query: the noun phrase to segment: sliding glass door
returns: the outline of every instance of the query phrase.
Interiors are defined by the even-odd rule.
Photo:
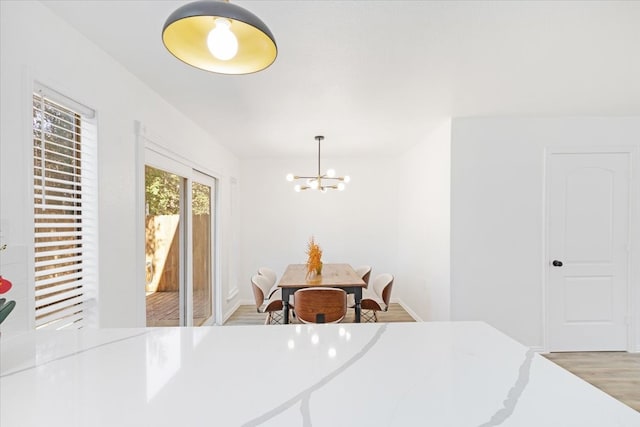
[[[147,149],[147,164],[145,168],[145,249],[146,279],[145,284],[146,326],[199,326],[213,321],[215,240],[215,207],[216,179],[201,173]]]
[[[192,183],[192,265],[193,287],[192,295],[193,305],[193,325],[200,326],[213,316],[213,289],[212,285],[213,245],[213,228],[214,220],[213,216],[214,208],[213,190],[212,186],[198,182],[195,180],[209,181],[210,177],[197,174]]]

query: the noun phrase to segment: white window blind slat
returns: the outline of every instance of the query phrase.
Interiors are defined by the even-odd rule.
[[[73,256],[69,257],[56,257],[52,259],[45,261],[39,261],[35,263],[35,268],[37,269],[54,265],[60,264],[61,262],[74,263],[82,260],[82,256]]]
[[[51,236],[54,235],[58,237],[81,237],[83,232],[79,231],[67,231],[63,232],[57,231],[59,232],[44,231],[46,232],[36,232],[35,235],[36,239],[42,238],[46,238]],[[40,224],[37,225],[40,226]]]
[[[54,173],[58,174],[62,173],[72,178],[80,178],[81,174],[80,167],[76,164],[67,163],[56,160],[52,158],[49,152],[49,158],[45,162],[45,172]],[[48,152],[45,150],[45,154]]]
[[[47,295],[54,294],[60,292],[69,290],[78,287],[78,281],[74,281],[72,282],[66,283],[58,285],[51,286],[41,289],[36,290],[35,295],[37,297],[46,297]]]
[[[56,194],[64,194],[66,198],[71,197],[77,199],[82,195],[82,191],[75,188],[65,187],[49,187],[45,190],[51,195]],[[37,184],[33,186],[36,193],[40,194],[43,188],[42,185]]]
[[[57,248],[61,246],[72,246],[79,247],[85,242],[82,240],[77,239],[73,240],[59,240],[40,242],[35,243],[35,249],[53,248]],[[46,256],[43,255],[45,251],[38,251],[38,256]],[[56,237],[52,232],[52,238]]]
[[[63,276],[45,279],[41,279],[36,282],[36,291],[43,287],[62,282],[72,280],[76,281],[80,281],[77,279],[82,279],[83,275],[83,272],[78,272],[76,273],[68,274]]]
[[[69,324],[74,322],[82,322],[83,316],[82,310],[83,300],[78,304],[73,306],[49,313],[36,319],[36,329],[64,329],[65,325],[67,328]],[[82,327],[84,323],[80,323],[77,327]]]
[[[35,219],[56,220],[79,220],[78,216],[73,215],[51,214],[35,214]]]
[[[51,233],[68,231],[79,231],[82,227],[82,223],[72,222],[56,222],[58,223],[39,222],[35,223],[35,227],[36,233],[41,233],[45,238],[48,234],[50,238]],[[41,236],[36,235],[36,239]]]
[[[80,258],[72,264],[53,268],[40,269],[35,272],[35,277],[37,281],[39,277],[44,277],[54,275],[59,275],[56,277],[64,277],[67,273],[72,272],[76,272],[82,269],[82,257],[78,257]],[[67,263],[71,262],[68,260],[61,260],[61,262]]]
[[[81,253],[82,248],[73,247],[73,248],[54,250],[48,250],[45,254],[41,255],[35,254],[36,264],[36,268],[39,262],[41,262],[37,260],[48,257],[58,257],[75,254]]]
[[[82,152],[82,148],[76,142],[78,138],[81,138],[80,134],[75,134],[66,136],[58,135],[49,139],[49,135],[45,130],[44,139],[44,150],[48,151],[56,157],[64,155],[69,156],[73,159],[77,154]],[[43,150],[42,141],[40,143],[37,147],[33,147],[37,150]],[[42,140],[42,135],[40,132],[41,138]]]
[[[73,162],[77,160],[76,155],[77,157],[77,153],[73,152],[71,154],[67,154],[59,151],[49,150],[51,149],[45,149],[45,154],[52,156],[54,156],[58,159],[63,161],[62,163],[66,165],[72,165],[74,164],[70,162]]]
[[[36,300],[36,304],[37,316],[42,315],[77,304],[82,302],[83,296],[81,288],[79,288],[57,294],[52,296],[39,299]]]
[[[34,239],[35,310],[36,328],[51,328],[82,327],[87,313],[86,294],[97,281],[97,205],[97,170],[96,166],[97,136],[94,111],[48,88],[39,87],[33,98],[33,139]],[[88,262],[93,268],[84,268]]]
[[[38,203],[34,205],[35,207],[43,210],[56,211],[64,211],[68,214],[73,215],[79,215],[82,211],[82,207],[79,202],[77,205],[66,205],[59,200],[55,200],[51,199],[49,203],[45,205]],[[38,195],[36,195],[35,199],[38,199]],[[75,222],[76,224],[80,224],[79,222]]]

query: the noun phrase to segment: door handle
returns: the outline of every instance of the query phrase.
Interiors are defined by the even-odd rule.
[[[562,262],[558,260],[554,260],[552,263],[553,266],[556,267],[562,267],[563,265],[563,263]]]

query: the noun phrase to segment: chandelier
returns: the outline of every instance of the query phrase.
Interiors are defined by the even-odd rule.
[[[324,193],[329,189],[343,191],[345,188],[345,184],[350,181],[350,176],[338,177],[334,169],[328,169],[325,174],[321,173],[320,157],[321,149],[321,142],[324,138],[324,136],[316,136],[315,138],[318,143],[318,168],[316,176],[300,176],[291,174],[291,173],[286,176],[287,181],[292,182],[299,180],[303,183],[298,182],[294,186],[294,190],[298,192],[309,189],[314,190],[319,190]]]

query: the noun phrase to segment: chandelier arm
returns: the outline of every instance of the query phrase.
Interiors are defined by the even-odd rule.
[[[320,162],[321,156],[321,142],[322,138],[321,137],[317,137],[318,141],[318,178],[322,177],[321,176],[321,166]]]
[[[320,178],[326,180],[333,180],[344,181],[344,177],[329,177],[325,175],[321,175]],[[319,177],[317,176],[297,176],[297,175],[292,178],[294,179],[315,179]]]
[[[323,192],[327,190],[344,190],[345,186],[344,182],[348,182],[346,176],[339,177],[333,176],[335,173],[332,169],[331,176],[327,174],[322,174],[321,163],[321,142],[325,137],[320,135],[315,137],[318,143],[318,157],[317,164],[318,168],[316,176],[300,176],[291,174],[287,175],[287,180],[291,181],[298,180],[306,180],[305,185],[295,184],[295,191],[300,191],[309,189],[314,190],[319,190]],[[327,184],[330,179],[332,183],[328,185],[323,184],[323,178]]]

